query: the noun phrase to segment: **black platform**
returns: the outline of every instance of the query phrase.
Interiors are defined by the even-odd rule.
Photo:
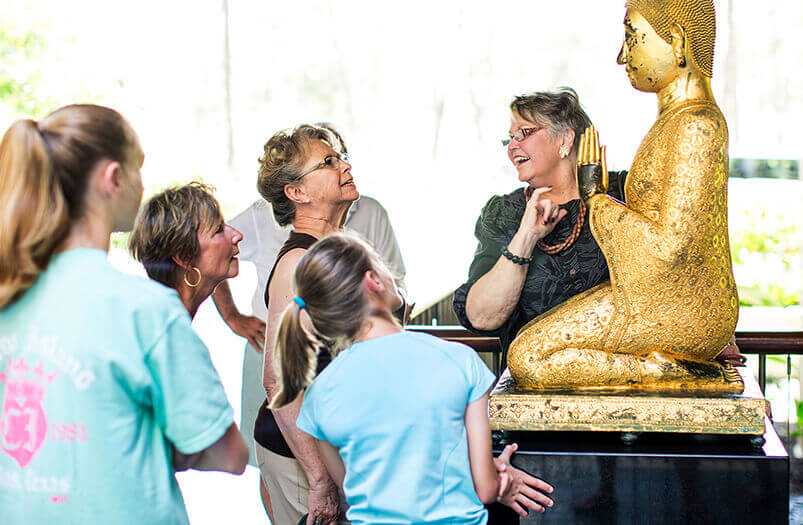
[[[531,512],[529,516],[521,519],[509,509],[500,505],[491,506],[489,524],[573,523],[584,524],[787,524],[789,499],[789,457],[771,423],[767,422],[764,445],[756,448],[747,437],[674,434],[641,434],[631,446],[625,444],[618,433],[590,432],[511,432],[504,435],[504,442],[518,442],[519,450],[513,458],[513,465],[553,484],[555,505],[543,514]],[[501,450],[503,443],[497,440],[495,454]]]

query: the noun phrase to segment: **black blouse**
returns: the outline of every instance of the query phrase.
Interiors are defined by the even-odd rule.
[[[526,206],[525,189],[520,188],[507,195],[493,196],[484,207],[475,227],[475,235],[479,242],[469,272],[468,280],[455,291],[453,299],[453,308],[462,325],[469,330],[478,334],[499,337],[503,351],[502,366],[505,366],[507,349],[521,327],[532,319],[572,297],[610,279],[605,258],[591,233],[587,214],[577,239],[569,248],[552,255],[535,248],[522,291],[518,303],[506,322],[495,330],[485,331],[474,328],[466,316],[466,303],[468,293],[473,284],[493,267],[518,230]],[[577,223],[580,200],[576,199],[559,206],[568,212],[550,234],[542,240],[548,245],[557,245],[566,240]],[[624,200],[624,183],[627,172],[609,172],[609,183],[608,194],[620,201]]]
[[[277,454],[290,458],[295,458],[278,426],[272,412],[268,407],[267,398],[260,408],[255,422],[254,435],[255,440],[263,447]],[[278,261],[291,250],[298,248],[307,250],[318,240],[313,236],[292,231],[277,255],[276,261],[268,279],[264,295],[267,308],[269,303],[269,287]],[[316,370],[316,376],[331,362],[331,356],[328,351],[323,349],[318,351]]]

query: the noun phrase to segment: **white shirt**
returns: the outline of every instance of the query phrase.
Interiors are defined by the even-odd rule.
[[[264,301],[264,292],[270,272],[275,262],[277,254],[289,235],[290,229],[279,226],[274,219],[271,204],[260,198],[242,212],[227,222],[242,233],[244,239],[239,243],[240,259],[251,262],[256,266],[258,282],[252,301],[253,314],[263,320],[267,318],[267,311]],[[345,229],[358,233],[374,247],[393,273],[397,281],[403,288],[406,271],[397,241],[386,211],[379,202],[370,197],[362,196],[350,207],[345,224]]]

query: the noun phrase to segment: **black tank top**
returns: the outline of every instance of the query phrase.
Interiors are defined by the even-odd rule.
[[[267,399],[260,407],[255,424],[254,433],[254,438],[260,445],[274,453],[290,458],[295,458],[292,452],[280,431],[271,410],[267,407]],[[290,251],[298,248],[307,250],[318,240],[313,236],[293,231],[279,251],[275,262],[268,279],[264,295],[265,304],[267,309],[269,302],[269,287],[276,267],[280,259]],[[317,359],[316,376],[331,362],[331,357],[328,351],[323,350],[318,353]],[[273,351],[266,348],[265,351]]]

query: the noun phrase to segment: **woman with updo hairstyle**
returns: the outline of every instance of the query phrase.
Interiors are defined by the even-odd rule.
[[[399,301],[392,275],[373,249],[359,238],[346,234],[332,234],[319,241],[300,259],[293,276],[294,297],[282,314],[274,354],[279,370],[278,389],[270,405],[276,409],[294,401],[306,390],[296,425],[315,439],[329,473],[344,493],[350,506],[346,517],[354,524],[393,523],[449,523],[486,524],[488,515],[482,504],[500,501],[526,515],[525,507],[541,510],[553,503],[543,492],[552,492],[550,485],[510,466],[510,458],[517,446],[509,444],[498,458],[493,459],[487,408],[489,391],[496,379],[472,348],[425,334],[404,331],[392,313]],[[329,366],[315,378],[316,363],[322,350],[335,356]]]
[[[117,111],[94,105],[71,105],[56,110],[41,121],[19,120],[6,131],[0,144],[0,352],[0,386],[4,391],[0,471],[11,474],[0,493],[4,520],[13,523],[107,523],[121,520],[145,523],[189,523],[174,471],[185,468],[242,473],[247,459],[247,452],[233,420],[233,413],[205,347],[191,329],[189,316],[173,291],[144,279],[120,274],[107,261],[111,232],[130,230],[143,193],[140,168],[144,157],[135,132]],[[33,475],[38,490],[29,490],[30,484],[19,481]]]
[[[143,206],[129,240],[129,248],[133,257],[142,263],[151,279],[176,290],[190,317],[194,317],[200,304],[211,294],[219,283],[238,274],[239,266],[237,245],[242,239],[240,232],[225,223],[211,187],[197,181],[185,185],[170,188],[151,197]]]
[[[268,312],[265,349],[273,346],[280,317],[291,299],[291,280],[297,264],[308,248],[325,235],[341,230],[351,204],[359,198],[342,142],[331,130],[320,126],[304,124],[293,129],[277,132],[265,143],[257,184],[260,194],[271,204],[275,219],[280,225],[293,227],[289,236],[280,250],[267,282],[264,299]],[[336,486],[327,472],[312,438],[298,429],[295,424],[303,396],[299,397],[280,409],[270,410],[264,403],[257,416],[254,433],[256,457],[267,493],[263,495],[263,502],[272,523],[298,523],[304,516],[308,525],[337,523],[340,513],[340,500]],[[264,352],[263,379],[267,399],[272,399],[276,387],[275,364],[271,352]],[[321,371],[329,363],[329,355],[324,351],[317,359],[317,370]],[[404,309],[400,299],[396,307]]]
[[[502,141],[510,161],[518,171],[518,180],[526,185],[506,195],[493,196],[484,207],[476,223],[475,232],[479,244],[469,270],[468,280],[455,291],[452,307],[462,325],[475,333],[499,337],[503,352],[502,365],[504,369],[507,349],[520,328],[536,316],[609,278],[606,261],[590,231],[586,208],[580,198],[576,176],[578,148],[583,132],[592,124],[573,89],[562,88],[556,92],[541,92],[515,97],[510,105],[511,121],[508,138]],[[610,172],[609,194],[621,201],[624,197],[623,186],[626,172]]]

